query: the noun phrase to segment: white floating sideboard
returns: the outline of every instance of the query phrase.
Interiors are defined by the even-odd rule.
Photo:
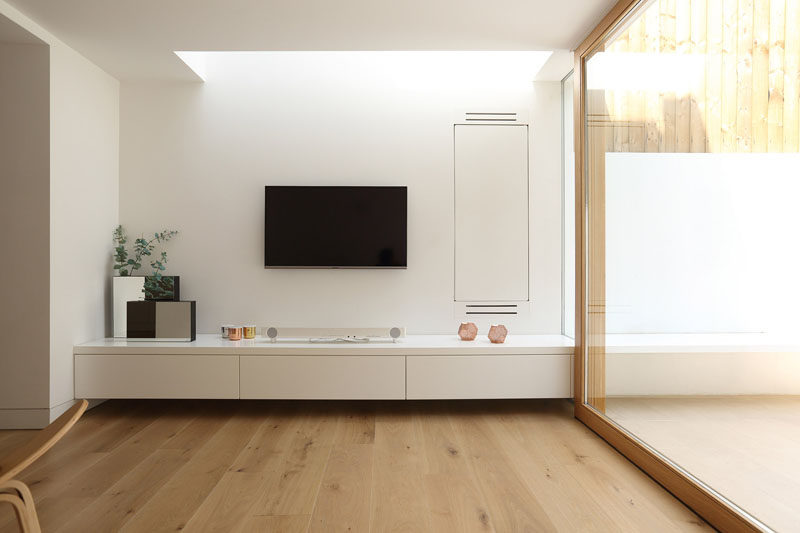
[[[198,335],[194,342],[157,342],[104,339],[75,346],[75,394],[77,398],[292,399],[456,399],[521,398],[567,398],[572,396],[572,339],[558,335],[510,335],[504,344],[493,345],[485,337],[463,342],[453,335],[411,335],[397,341],[372,341],[364,344],[310,343],[303,341],[270,341],[264,338],[232,342],[215,335]]]

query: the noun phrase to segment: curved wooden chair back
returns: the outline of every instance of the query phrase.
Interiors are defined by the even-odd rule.
[[[87,400],[80,400],[68,410],[45,428],[41,430],[27,443],[0,460],[0,486],[3,486],[40,457],[62,438],[84,413],[88,405]]]

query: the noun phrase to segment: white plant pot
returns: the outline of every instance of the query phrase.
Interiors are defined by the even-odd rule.
[[[113,278],[113,327],[114,337],[127,337],[127,302],[132,301],[145,300],[144,289],[145,276],[121,276]]]

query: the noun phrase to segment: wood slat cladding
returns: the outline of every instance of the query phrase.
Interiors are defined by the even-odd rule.
[[[654,0],[639,11],[605,46],[605,52],[613,54],[630,54],[643,53],[680,56],[702,62],[702,70],[687,72],[693,79],[685,90],[627,89],[617,87],[598,91],[598,100],[587,102],[591,117],[589,127],[611,127],[606,150],[612,152],[696,152],[705,153],[768,152],[798,152],[800,143],[800,0]]]

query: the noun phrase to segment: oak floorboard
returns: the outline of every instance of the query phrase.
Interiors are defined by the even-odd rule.
[[[35,436],[37,430],[7,430],[5,431],[0,431],[0,457],[3,457],[12,450],[19,446],[23,445]]]
[[[75,515],[75,509],[81,509],[88,506],[110,487],[140,463],[188,421],[185,417],[159,416],[164,409],[150,410],[156,418],[143,416],[140,410],[135,420],[129,420],[122,426],[128,428],[129,433],[119,433],[119,427],[114,435],[115,446],[105,447],[106,453],[95,462],[77,474],[59,484],[51,483],[46,490],[36,492],[35,498],[41,498],[42,504],[38,514],[42,529],[46,531],[54,531],[64,523],[64,517]],[[20,477],[25,481],[27,472]],[[95,446],[87,446],[91,450],[95,450]],[[64,474],[58,470],[59,475]]]
[[[55,503],[45,506],[45,511],[38,514],[44,531],[55,531],[64,521],[64,516],[70,516],[80,509],[87,507],[102,497],[105,492],[144,461],[171,435],[187,421],[170,418],[157,419],[132,436],[90,467],[67,483],[57,492],[47,497]],[[76,506],[74,502],[70,508],[65,503],[70,497],[81,497],[80,505]],[[146,491],[146,486],[140,490]]]
[[[103,404],[100,413],[95,413],[96,409],[88,412],[81,419],[59,442],[59,446],[53,447],[25,471],[24,476],[34,476],[40,470],[56,471],[71,463],[75,458],[88,453],[106,453],[157,419],[153,403],[142,406],[133,405],[128,402],[120,402],[119,406],[113,401],[110,405]]]
[[[494,528],[499,531],[557,531],[555,526],[539,502],[537,496],[532,493],[518,474],[518,469],[514,463],[502,450],[499,442],[480,421],[478,417],[458,413],[450,419],[457,436],[466,450],[468,461],[487,503]]]
[[[514,429],[524,434],[527,451],[536,450],[547,460],[561,470],[568,472],[572,479],[565,482],[576,483],[587,494],[591,494],[594,507],[603,509],[605,514],[612,517],[614,522],[628,528],[642,528],[655,516],[665,519],[665,530],[693,531],[708,530],[706,524],[692,513],[687,513],[687,508],[631,463],[584,426],[573,427],[562,417],[537,417],[527,413],[518,413],[515,417]]]
[[[227,471],[182,530],[186,532],[226,532],[238,530],[243,527],[251,515],[251,511],[264,488],[267,476],[263,473],[255,473],[233,472]]]
[[[301,416],[292,426],[293,430],[288,433],[291,438],[287,448],[272,462],[275,466],[268,470],[268,484],[261,498],[254,508],[253,514],[262,515],[308,515],[312,513],[326,465],[330,456],[332,436],[335,430],[337,418],[324,415]]]
[[[44,531],[76,533],[188,531],[262,532],[353,531],[465,532],[566,531],[708,531],[706,524],[572,416],[572,405],[564,400],[388,402],[137,401],[108,401],[92,410],[44,458],[21,476],[31,483]],[[785,430],[779,439],[779,459],[793,465],[792,446],[800,441],[800,432],[794,430],[795,404],[782,403],[774,409],[773,422]],[[0,453],[28,439],[32,432],[0,431]],[[716,463],[758,445],[749,435],[730,445]],[[0,532],[16,532],[12,510],[0,506]],[[655,404],[647,409],[658,422],[649,426],[659,432],[664,417]],[[733,406],[750,417],[759,411],[746,401]],[[688,402],[678,410],[689,415],[697,406]],[[668,444],[676,449],[680,443],[675,436]],[[699,416],[692,427],[701,431]]]
[[[457,441],[446,411],[433,409],[415,418],[422,436],[425,463],[423,476],[429,506],[431,523],[434,531],[490,532],[494,530],[487,504],[468,462],[464,447]]]
[[[168,482],[125,524],[121,531],[139,532],[176,531],[183,528],[204,500],[220,480],[234,459],[249,440],[263,420],[234,411],[229,421],[214,434],[205,444],[200,447],[192,458],[170,478]]]
[[[277,469],[285,453],[289,450],[300,422],[296,417],[273,416],[268,418],[259,428],[245,448],[237,457],[230,468],[231,471],[252,473],[269,471]]]
[[[410,406],[399,406],[396,412],[380,413],[376,416],[374,453],[372,477],[373,481],[372,502],[370,520],[370,531],[381,532],[418,532],[433,531],[427,500],[421,496],[425,493],[423,474],[424,459],[422,442],[413,418],[414,414]]]
[[[197,449],[203,446],[211,438],[218,433],[223,426],[228,422],[230,415],[213,415],[195,417],[182,429],[163,443],[159,449],[175,449],[189,452]]]
[[[127,520],[158,491],[174,472],[189,460],[189,454],[182,450],[166,450],[160,449],[155,451],[142,461],[121,479],[88,505],[78,511],[77,515],[70,519],[61,527],[56,530],[60,533],[83,533],[89,531],[118,531]]]
[[[431,527],[433,531],[449,531],[469,533],[486,533],[495,531],[490,513],[474,477],[469,474],[448,473],[450,474],[425,474],[423,477],[430,514]]]
[[[111,451],[150,424],[162,414],[168,405],[150,401],[139,403],[127,401],[128,407],[116,418],[111,418],[111,423],[106,426],[102,426],[101,432],[92,432],[84,436],[77,433],[74,437],[82,436],[85,443],[93,451],[100,452]],[[103,423],[97,419],[96,423]],[[71,431],[65,438],[70,436]]]
[[[415,418],[422,441],[424,462],[423,466],[425,474],[458,474],[462,475],[469,472],[469,468],[463,446],[457,440],[449,419],[449,415],[443,411],[434,411],[420,415]]]
[[[369,444],[351,444],[349,445],[335,445],[331,451],[313,511],[309,531],[323,533],[333,531],[368,531],[371,507],[373,446]]]
[[[525,459],[514,461],[524,482],[532,493],[536,495],[557,530],[567,532],[574,531],[606,533],[622,530],[602,509],[559,462],[543,453],[541,447],[531,444],[525,437],[523,432],[518,432],[519,426],[515,417],[498,417],[484,416],[485,422],[498,436],[503,449],[508,456]],[[576,497],[583,503],[576,507],[574,503]]]
[[[336,434],[334,438],[334,444],[340,445],[355,444],[373,444],[375,437],[375,420],[374,413],[368,410],[354,406],[353,410],[345,412],[340,416]]]
[[[309,525],[310,516],[304,515],[294,515],[272,516],[259,515],[249,517],[240,529],[235,530],[235,533],[306,533]]]

